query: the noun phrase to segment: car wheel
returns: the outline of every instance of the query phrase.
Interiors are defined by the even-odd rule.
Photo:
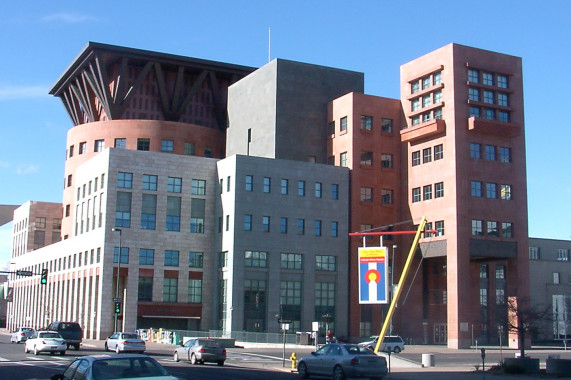
[[[219,366],[223,366],[224,365],[224,361],[218,361],[217,364]]]
[[[104,348],[105,353],[106,352],[110,350],[109,349],[107,343],[105,343]]]
[[[121,352],[119,346],[117,345],[115,349],[115,352],[118,354]]]
[[[345,380],[346,378],[343,369],[340,365],[338,365],[334,367],[333,372],[333,376],[334,380]]]
[[[51,351],[50,354],[51,355],[55,355],[55,351]]]
[[[60,355],[63,356],[65,356],[66,355],[66,351],[60,351]]]
[[[80,350],[80,344],[78,343],[79,344],[75,344],[74,347],[75,350],[78,351]]]
[[[192,353],[190,360],[190,361],[192,365],[196,365],[197,364],[197,360],[195,355],[193,354]]]
[[[397,346],[398,347],[394,347],[393,351],[396,355],[397,354],[401,352],[401,349]]]
[[[24,351],[26,353],[28,353],[28,349],[26,344],[25,346]]]
[[[309,373],[308,373],[306,364],[303,362],[299,364],[298,369],[298,373],[301,379],[306,379],[309,377]]]
[[[34,355],[39,355],[40,352],[38,350],[36,346],[34,346]]]
[[[178,353],[176,350],[173,355],[173,359],[175,362],[179,362],[179,358]]]

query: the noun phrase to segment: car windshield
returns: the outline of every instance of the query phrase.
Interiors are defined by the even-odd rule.
[[[78,324],[76,323],[62,323],[59,325],[59,329],[62,330],[80,330],[80,328]]]
[[[122,339],[137,339],[139,338],[137,334],[133,333],[123,333],[122,335]]]
[[[38,335],[40,339],[41,338],[61,338],[61,337],[58,333],[52,332],[44,332],[46,333],[41,333]]]
[[[203,346],[217,347],[219,346],[218,342],[210,340],[199,340],[198,343],[198,345]]]
[[[35,330],[31,328],[22,328],[21,331],[26,332],[32,332]]]
[[[165,369],[152,359],[147,357],[132,357],[130,358],[125,358],[98,360],[93,363],[92,374],[94,380],[102,380],[124,378],[135,378],[148,377],[169,376]]]
[[[371,355],[371,350],[368,349],[368,348],[356,345],[344,345],[345,349],[352,355]]]

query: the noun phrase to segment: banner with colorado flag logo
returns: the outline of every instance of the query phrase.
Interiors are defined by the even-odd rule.
[[[384,304],[388,303],[388,284],[387,247],[360,247],[358,251],[359,265],[359,304]]]

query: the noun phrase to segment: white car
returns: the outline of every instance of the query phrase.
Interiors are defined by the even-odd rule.
[[[379,351],[386,352],[390,351],[390,352],[398,354],[405,349],[405,344],[403,339],[399,336],[386,336]],[[365,342],[359,343],[360,346],[364,346],[372,350],[374,350],[376,346],[378,340],[378,336],[371,336],[372,341]]]
[[[62,355],[66,355],[65,354],[67,347],[64,340],[59,333],[52,331],[36,331],[31,337],[26,340],[25,347],[25,353],[32,352],[37,355],[42,352],[48,352],[52,354],[52,355],[58,352]]]
[[[12,333],[11,338],[11,343],[17,343],[24,342],[31,336],[32,336],[35,331],[33,328],[29,327],[19,327],[17,330]]]
[[[146,349],[146,345],[144,341],[135,333],[121,332],[116,332],[107,339],[104,346],[106,351],[115,351],[116,353],[127,352],[136,352],[143,353]]]

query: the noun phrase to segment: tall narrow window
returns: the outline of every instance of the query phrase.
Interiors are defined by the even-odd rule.
[[[167,196],[166,224],[165,228],[168,231],[180,231],[181,202],[181,198],[173,196]]]
[[[361,129],[371,131],[373,128],[373,117],[371,116],[362,115],[361,118]]]
[[[253,191],[253,176],[251,175],[246,175],[245,178],[245,191]]]
[[[205,199],[197,198],[191,198],[191,209],[190,232],[193,233],[204,233],[205,215]],[[226,223],[226,227],[228,231],[229,220],[227,219]]]
[[[347,130],[347,117],[342,117],[340,120],[340,131],[343,132]]]

